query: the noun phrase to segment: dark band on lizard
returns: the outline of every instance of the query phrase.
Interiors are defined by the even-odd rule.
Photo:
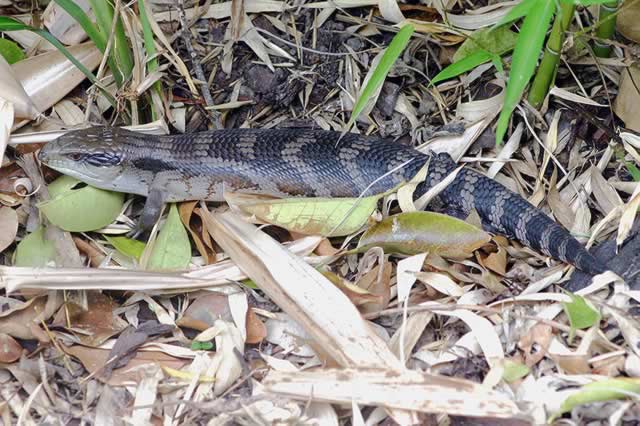
[[[425,154],[406,146],[376,137],[367,137],[349,133],[340,139],[340,133],[320,130],[294,129],[229,129],[182,135],[158,136],[136,133],[119,128],[94,127],[70,132],[45,146],[38,155],[42,162],[59,171],[99,188],[142,195],[148,197],[140,224],[147,228],[156,222],[163,203],[191,200],[223,201],[224,190],[268,194],[277,196],[336,197],[358,197],[385,192],[414,177],[425,164],[429,161],[426,180],[414,191],[416,199],[444,178],[457,166],[447,154]],[[476,209],[486,230],[511,238],[554,258],[567,262],[588,273],[596,274],[606,271],[606,266],[595,258],[561,226],[521,197],[489,178],[465,167],[439,196],[445,206],[463,216]]]

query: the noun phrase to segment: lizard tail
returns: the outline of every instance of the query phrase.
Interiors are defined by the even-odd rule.
[[[592,255],[564,228],[520,196],[510,191],[497,182],[473,170],[464,168],[460,170],[455,179],[439,196],[446,205],[468,215],[474,208],[478,212],[485,230],[516,240],[547,255],[573,265],[584,272],[595,275],[608,270],[606,265]],[[427,189],[440,180],[456,167],[453,161],[447,154],[439,154],[432,159],[430,172],[425,183]]]

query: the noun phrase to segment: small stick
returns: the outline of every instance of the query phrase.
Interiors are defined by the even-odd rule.
[[[205,76],[196,52],[193,48],[189,26],[186,17],[184,4],[184,0],[179,0],[177,4],[179,20],[182,28],[181,35],[184,41],[185,46],[189,54],[196,77],[201,87],[202,95],[207,106],[210,107],[214,106],[214,102],[211,95],[207,80]],[[215,127],[221,129],[222,125],[219,114],[213,111],[211,113],[211,118]]]

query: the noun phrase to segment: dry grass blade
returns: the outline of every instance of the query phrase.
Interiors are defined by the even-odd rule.
[[[411,370],[407,370],[393,374],[383,370],[357,369],[324,369],[320,371],[296,373],[272,371],[263,382],[267,390],[296,399],[305,400],[312,398],[318,401],[347,404],[354,401],[361,405],[379,405],[404,409],[409,409],[432,413],[447,413],[451,415],[478,416],[496,418],[505,418],[526,421],[514,402],[477,384],[463,380],[426,374]]]

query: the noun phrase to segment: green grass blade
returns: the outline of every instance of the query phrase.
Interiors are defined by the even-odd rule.
[[[130,77],[133,67],[133,60],[127,37],[124,31],[123,25],[119,17],[117,16],[114,34],[113,47],[110,54],[113,59],[114,66],[110,68],[119,87]],[[93,11],[96,17],[96,22],[101,33],[107,35],[111,33],[114,14],[114,8],[110,2],[102,0],[89,0]]]
[[[455,77],[468,71],[482,64],[491,60],[493,56],[491,53],[484,50],[479,50],[448,66],[441,71],[431,80],[430,85],[434,85],[442,81]]]
[[[528,15],[531,10],[544,0],[524,0],[518,4],[511,9],[507,14],[494,25],[493,28],[499,27],[508,23],[510,23],[523,17]]]
[[[377,90],[383,83],[393,65],[408,43],[414,31],[414,27],[410,24],[402,27],[394,37],[384,53],[371,78],[362,91],[354,106],[347,128],[351,128],[360,114],[364,109],[367,103],[374,95]]]
[[[148,73],[151,73],[159,68],[159,63],[157,57],[157,52],[155,44],[153,30],[147,14],[146,4],[145,0],[138,0],[139,16],[143,32],[144,46],[147,58],[151,58],[146,61],[146,65]],[[163,112],[158,112],[155,107],[154,102],[149,102],[153,120],[157,119],[159,114]],[[162,89],[160,81],[156,81],[153,85],[153,89],[161,98],[161,93]]]
[[[106,46],[106,37],[101,33],[88,16],[73,0],[55,0],[55,2],[61,6],[70,16],[74,18],[100,51],[104,53]]]
[[[542,49],[547,31],[556,8],[556,2],[552,0],[539,0],[537,6],[531,9],[523,22],[512,58],[512,64],[508,82],[505,92],[505,101],[498,122],[496,132],[496,144],[501,143],[506,132],[510,117],[517,104],[520,100],[529,81],[534,73],[539,56]]]

